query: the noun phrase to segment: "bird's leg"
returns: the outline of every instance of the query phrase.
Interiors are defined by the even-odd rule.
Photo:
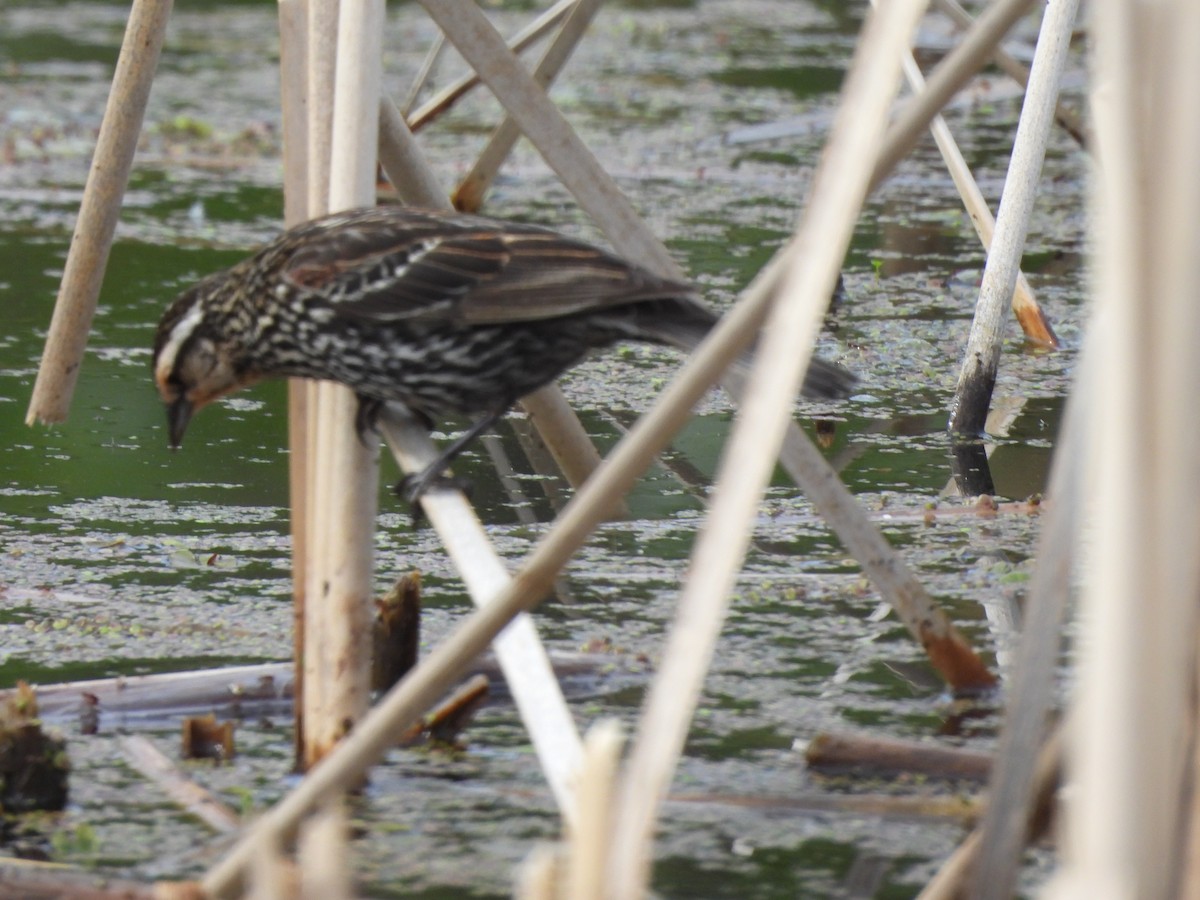
[[[486,414],[444,448],[435,460],[419,472],[406,475],[393,489],[397,495],[413,504],[414,514],[418,508],[417,501],[430,488],[443,484],[459,488],[463,487],[463,483],[447,478],[444,474],[451,462],[476,438],[497,423],[505,414],[507,406]]]
[[[373,431],[377,437],[379,435],[378,422],[379,417],[385,406],[383,401],[361,394],[356,395],[358,403],[355,416],[355,428],[360,441],[366,446],[372,446],[367,436]]]

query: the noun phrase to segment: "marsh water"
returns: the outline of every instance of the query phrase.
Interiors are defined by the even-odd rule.
[[[0,287],[6,318],[0,349],[0,687],[290,658],[291,627],[285,402],[282,384],[263,384],[199,415],[181,452],[168,452],[164,416],[148,373],[153,327],[169,299],[198,277],[235,261],[278,231],[281,213],[275,5],[177,2],[69,422],[49,428],[23,422],[128,8],[106,3],[6,2],[0,9]],[[802,745],[822,730],[852,730],[991,748],[997,722],[988,715],[955,725],[944,689],[916,646],[796,488],[780,475],[771,485],[677,778],[657,846],[654,886],[661,897],[913,896],[964,833],[958,822],[902,820],[808,808],[790,799],[862,791],[853,780],[827,780],[804,770]],[[604,9],[552,94],[596,154],[715,305],[725,307],[788,236],[806,195],[863,12],[858,3],[756,1],[611,4]],[[858,392],[839,405],[797,405],[798,420],[812,434],[818,418],[835,426],[826,453],[914,570],[990,662],[1003,661],[1012,633],[1001,626],[1028,581],[1039,521],[1022,515],[921,517],[927,504],[958,504],[946,417],[984,261],[979,244],[929,140],[871,197],[844,265],[845,292],[829,316],[817,351],[859,375]],[[504,896],[530,847],[557,836],[560,822],[514,710],[502,704],[486,709],[453,758],[395,750],[356,805],[355,865],[367,896]],[[716,392],[630,499],[631,519],[602,527],[568,569],[569,600],[540,608],[536,623],[552,649],[605,646],[634,673],[572,703],[580,727],[613,715],[632,726],[666,628],[733,412]],[[988,447],[996,496],[1021,500],[1042,489],[1083,320],[1083,155],[1066,134],[1053,135],[1024,266],[1065,347],[1046,353],[1009,324]],[[134,726],[171,748],[178,721],[102,722],[94,737],[63,721],[72,763],[71,804],[65,815],[17,823],[0,854],[35,852],[135,879],[195,877],[219,857],[225,844],[179,812],[127,764],[114,738]],[[632,347],[586,363],[566,377],[563,387],[600,449],[609,448],[668,381],[678,362],[669,352]],[[380,591],[412,567],[424,573],[425,642],[444,634],[470,605],[435,536],[383,495],[376,549]],[[516,565],[555,511],[507,424],[497,434],[535,520],[517,510],[481,445],[461,463],[498,550]],[[191,775],[240,809],[262,809],[289,788],[292,745],[287,721],[242,721],[234,764],[192,766]],[[1020,100],[993,72],[946,116],[993,207],[1001,189]],[[484,210],[602,240],[529,146],[519,145]],[[467,170],[496,120],[496,107],[480,89],[419,136],[447,188]],[[402,99],[436,32],[417,5],[392,7],[385,37],[385,89]],[[931,18],[917,37],[926,64],[945,46],[949,29]],[[534,13],[522,2],[490,11],[507,34]],[[1038,23],[1021,22],[1012,49],[1028,52]],[[451,52],[435,71],[440,86],[463,69]],[[882,790],[952,792],[961,786],[905,783]]]

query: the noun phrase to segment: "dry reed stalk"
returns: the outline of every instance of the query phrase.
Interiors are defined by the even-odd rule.
[[[1056,695],[1055,680],[1063,639],[1062,630],[1072,592],[1070,575],[1077,559],[1084,505],[1083,475],[1089,453],[1083,438],[1089,413],[1087,405],[1098,403],[1094,395],[1096,354],[1094,341],[1089,337],[1077,368],[1077,377],[1065,413],[1048,480],[1049,509],[1043,514],[1042,531],[1035,556],[1037,561],[1028,590],[1021,638],[1009,674],[1004,721],[995,754],[996,761],[989,786],[990,801],[979,828],[983,839],[974,882],[981,896],[1009,896],[1027,835],[1028,811],[1036,793],[1036,764],[1039,749],[1045,739],[1048,719]]]
[[[288,379],[288,402],[289,490],[293,608],[292,617],[293,639],[293,658],[295,665],[293,704],[293,736],[295,761],[301,766],[306,755],[304,749],[304,721],[306,708],[305,674],[307,619],[307,586],[311,564],[310,537],[312,530],[309,512],[311,498],[309,490],[312,483],[310,445],[310,424],[313,415],[309,407],[310,387],[303,379]]]
[[[548,781],[566,821],[575,821],[574,786],[582,760],[583,745],[531,616],[519,616],[494,640],[494,649]],[[429,521],[439,534],[474,603],[481,608],[508,588],[512,580],[469,503],[459,491],[430,491],[420,501]],[[414,423],[389,412],[380,422],[384,437],[404,471],[418,471],[437,456],[426,434]]]
[[[215,669],[96,679],[35,686],[40,716],[44,719],[60,719],[80,715],[89,704],[87,697],[94,698],[95,711],[103,718],[146,717],[176,715],[222,708],[234,709],[242,697],[249,703],[268,703],[283,700],[290,689],[292,673],[289,663],[269,663]],[[0,703],[10,697],[16,691],[0,691]]]
[[[605,870],[612,824],[615,780],[623,742],[620,723],[614,720],[602,720],[590,728],[584,741],[584,758],[578,786],[578,820],[567,836],[566,870],[562,897],[572,900],[603,900],[605,893]]]
[[[934,117],[929,128],[985,251],[990,250],[995,228],[995,221],[988,205],[942,116]],[[1012,299],[1012,308],[1027,338],[1043,346],[1057,348],[1059,344],[1057,337],[1037,302],[1023,272],[1018,270],[1015,289]],[[925,80],[913,56],[909,52],[903,62],[905,77],[915,95],[924,89]]]
[[[924,0],[896,1],[872,13],[864,24],[855,57],[844,82],[839,111],[813,183],[812,193],[794,242],[800,249],[786,272],[778,300],[771,309],[732,434],[725,448],[705,525],[693,549],[689,571],[667,639],[663,658],[645,701],[629,760],[620,779],[607,871],[607,896],[618,898],[643,896],[647,887],[658,808],[669,787],[735,583],[761,497],[791,421],[791,407],[799,387],[860,208],[867,195],[875,153],[884,132],[888,107],[897,90],[901,59],[925,5]]]
[[[155,721],[214,711],[230,717],[275,716],[292,695],[293,663],[279,662],[201,670],[87,680],[34,686],[41,720],[57,724],[92,714],[98,715],[106,727],[123,727],[129,723]],[[580,682],[588,692],[603,683],[617,661],[611,654],[557,651],[550,655],[557,679]],[[504,677],[493,655],[486,654],[471,663],[470,672],[497,682]],[[0,691],[0,704],[10,699],[19,689]],[[94,704],[86,695],[94,695]]]
[[[303,657],[295,660],[303,688],[297,725],[303,732],[299,739],[303,752],[297,763],[303,771],[318,760],[336,728],[326,725],[333,716],[328,710],[329,665],[322,643],[324,621],[320,602],[322,578],[328,567],[321,513],[328,508],[328,492],[321,482],[320,472],[328,467],[328,449],[321,446],[328,441],[329,429],[322,427],[322,385],[308,380],[303,387],[306,400],[297,406],[307,410],[307,419],[301,429],[305,433],[306,505],[306,558],[303,617]],[[332,141],[333,91],[336,62],[338,3],[310,0],[306,3],[307,71],[306,83],[307,133],[305,156],[307,164],[306,218],[314,218],[328,211],[329,182]]]
[[[60,863],[37,862],[6,857],[0,864],[0,900],[205,900],[198,886],[191,882],[167,882],[143,883],[115,879],[106,875],[82,871]]]
[[[383,96],[380,103],[379,136],[379,162],[385,174],[406,204],[431,208],[450,208],[446,192],[438,182],[400,112],[390,98]]]
[[[120,744],[127,761],[141,774],[161,788],[166,795],[186,812],[196,817],[218,833],[231,834],[239,830],[243,824],[239,816],[210,792],[183,772],[148,739],[140,735],[127,735],[120,738]]]
[[[425,740],[447,743],[455,742],[472,721],[480,707],[485,703],[490,691],[490,682],[486,675],[475,675],[456,688],[447,698],[432,709],[415,725],[402,736],[401,745],[418,744]]]
[[[1184,843],[1178,879],[1179,887],[1178,896],[1191,900],[1200,897],[1200,791],[1196,787],[1195,777],[1200,770],[1200,742],[1194,738],[1197,726],[1196,711],[1194,708],[1191,712],[1190,728],[1193,736],[1190,757],[1188,761],[1193,780],[1189,788],[1189,796],[1182,801],[1184,823]],[[1200,691],[1200,665],[1195,672],[1196,682],[1193,689]]]
[[[1055,108],[1055,119],[1082,148],[1087,149],[1093,142],[1088,130],[1074,110],[1069,108],[1059,100]],[[1029,77],[1029,68],[1006,52],[1003,48],[997,46],[992,56],[992,61],[1014,81],[1023,88],[1027,86]],[[933,6],[951,19],[962,29],[970,29],[975,19],[955,0],[931,0]]]
[[[558,883],[559,858],[557,848],[546,844],[538,844],[530,853],[519,869],[517,883],[514,893],[517,900],[559,900]]]
[[[350,856],[347,835],[348,824],[343,803],[336,799],[326,803],[302,824],[299,834],[296,854],[299,865],[299,900],[352,900],[355,894],[348,866]]]
[[[943,820],[969,826],[977,821],[984,805],[978,795],[956,793],[936,794],[898,795],[894,793],[864,793],[838,794],[823,789],[794,795],[744,795],[725,793],[672,793],[666,800],[667,805],[682,804],[757,810],[772,816],[796,815],[801,816],[832,814],[860,818]]]
[[[973,437],[983,432],[996,378],[1003,339],[1004,310],[1011,304],[1053,118],[1058,86],[1065,63],[1078,4],[1077,0],[1063,0],[1047,7],[1034,56],[1029,85],[1021,113],[990,250],[985,267],[977,305],[952,406],[949,428],[953,433]]]
[[[472,168],[459,184],[453,194],[452,201],[455,208],[468,212],[475,212],[482,206],[484,197],[521,134],[520,128],[510,116],[506,116],[495,130]],[[533,76],[543,88],[548,88],[560,72],[589,26],[603,0],[577,0],[555,37],[534,69]]]
[[[280,34],[280,82],[284,216],[285,227],[296,225],[308,219],[307,187],[308,173],[308,86],[307,82],[308,0],[278,0],[278,18]]]
[[[27,425],[61,422],[66,419],[83,358],[141,128],[152,83],[172,7],[172,0],[134,0],[132,5],[65,266],[40,365],[25,420]]]
[[[482,71],[484,79],[587,212],[595,219],[616,249],[645,266],[670,277],[683,277],[683,273],[654,233],[642,223],[616,185],[598,164],[536,83],[509,54],[478,9],[456,24],[464,55]],[[805,435],[794,424],[789,427],[779,461],[820,510],[833,529],[864,566],[886,601],[897,609],[939,669],[956,689],[974,689],[995,681],[941,611],[925,614],[934,607],[927,593],[877,529],[870,522]],[[774,261],[755,280],[775,286],[783,267]],[[729,371],[723,381],[737,399],[741,394],[741,377]],[[450,10],[442,9],[443,16],[450,17]],[[930,118],[937,110],[926,109]]]
[[[905,103],[885,137],[871,182],[871,189],[876,188],[916,143],[934,116],[968,80],[987,63],[996,47],[1017,20],[1033,6],[1035,0],[994,0],[964,36],[962,40],[935,68],[928,77],[925,90]]]
[[[1192,490],[1200,463],[1200,422],[1190,413],[1200,375],[1200,357],[1194,352],[1200,329],[1200,308],[1195,301],[1195,265],[1200,256],[1200,115],[1193,92],[1200,81],[1200,6],[1189,0],[1129,3],[1106,0],[1093,6],[1093,101],[1098,172],[1093,235],[1096,249],[1094,338],[1098,360],[1093,397],[1103,398],[1103,410],[1091,406],[1086,437],[1092,449],[1088,487],[1103,514],[1092,520],[1089,562],[1083,576],[1079,662],[1069,750],[1070,797],[1065,830],[1065,868],[1051,897],[1114,895],[1151,898],[1187,895],[1185,854],[1195,851],[1196,823],[1187,821],[1196,774],[1191,768],[1195,728],[1195,686],[1200,513]]]
[[[808,743],[804,753],[806,765],[811,769],[821,769],[833,772],[851,771],[875,777],[885,777],[900,774],[913,774],[938,778],[957,778],[986,779],[992,768],[994,757],[989,753],[922,740],[905,740],[871,734],[846,732],[820,732]]]
[[[307,0],[280,0],[278,7],[280,38],[280,63],[284,212],[284,224],[289,228],[307,219],[308,136],[307,85]],[[305,657],[305,603],[308,566],[308,488],[311,481],[308,450],[308,385],[303,379],[288,379],[288,418],[290,529],[292,544],[293,613],[293,658],[296,662],[293,700],[295,726],[293,730],[295,757],[298,762],[303,760],[303,716],[304,706],[303,661]]]
[[[306,454],[307,458],[306,516],[307,520],[307,565],[305,575],[303,623],[304,658],[296,661],[303,690],[302,715],[299,723],[303,725],[303,756],[298,762],[299,771],[305,771],[319,760],[337,735],[327,724],[333,717],[328,700],[332,664],[328,659],[324,637],[324,625],[322,580],[329,567],[324,516],[330,505],[328,475],[322,478],[322,472],[328,472],[330,430],[326,424],[327,395],[324,382],[309,381],[305,386],[306,399],[304,406],[308,413]]]
[[[306,218],[314,218],[328,211],[332,146],[333,96],[336,61],[339,0],[305,0],[307,12],[307,66],[306,93],[308,114],[306,151],[308,191],[306,209]]]
[[[285,858],[281,842],[273,835],[264,835],[257,849],[258,851],[251,866],[244,900],[294,900],[299,891],[297,870],[293,862]],[[202,895],[207,900],[207,893]]]
[[[407,123],[413,132],[418,131],[448,109],[456,101],[480,83],[480,76],[473,71],[449,85],[411,114],[406,116]],[[507,46],[515,53],[519,53],[548,33],[576,4],[577,0],[560,0],[510,39]]]
[[[406,117],[412,112],[412,108],[432,76],[433,71],[441,57],[446,46],[445,37],[439,32],[436,36],[411,84],[407,95],[397,111],[402,117]]]
[[[1023,810],[1025,818],[1021,821],[1022,844],[1039,839],[1047,832],[1052,824],[1057,791],[1061,780],[1064,754],[1063,728],[1054,728],[1034,754],[1031,803]],[[980,895],[974,892],[978,881],[976,867],[979,854],[984,850],[985,834],[981,827],[976,827],[943,864],[935,876],[919,894],[919,900],[954,900],[967,896],[973,900]],[[1005,877],[1007,881],[1013,880],[1016,871]],[[1103,890],[1100,894],[1090,894],[1085,896],[1108,896]],[[1011,897],[1012,891],[995,896]],[[985,803],[984,816],[988,812]]]
[[[374,530],[378,491],[378,447],[363,445],[354,426],[359,401],[352,391],[340,385],[326,384],[321,388],[322,404],[319,423],[326,453],[315,460],[318,505],[309,511],[322,535],[319,591],[308,593],[309,601],[320,605],[322,665],[327,677],[324,721],[305,725],[318,730],[312,738],[320,755],[367,711],[370,694],[370,654],[364,651],[369,646],[372,615]],[[374,200],[384,7],[383,0],[340,5],[338,20],[330,158],[329,207],[331,211],[373,204]]]
[[[422,0],[422,5],[505,108],[561,180],[604,231],[618,253],[657,272],[681,275],[681,270],[564,117],[532,75],[521,64],[481,10],[470,0]]]
[[[887,540],[818,449],[794,425],[785,433],[781,460],[849,552],[858,562],[886,602],[924,650],[931,663],[956,694],[971,694],[993,686],[996,680],[985,664],[943,610],[937,606],[920,581]]]

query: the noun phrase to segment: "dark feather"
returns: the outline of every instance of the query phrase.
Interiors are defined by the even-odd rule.
[[[337,229],[313,229],[286,264],[281,276],[289,283],[320,295],[345,318],[382,324],[401,321],[479,325],[537,321],[647,299],[694,295],[689,286],[652,275],[592,246],[534,226],[505,223],[465,216],[449,219],[420,210],[386,207],[320,221],[337,225]]]

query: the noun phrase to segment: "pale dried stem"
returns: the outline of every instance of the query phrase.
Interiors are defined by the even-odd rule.
[[[420,68],[414,78],[407,95],[397,111],[405,118],[410,114],[414,105],[430,79],[434,70],[444,51],[446,44],[444,35],[439,32],[428,50]]]
[[[584,747],[584,758],[578,786],[578,822],[568,831],[565,886],[561,896],[573,900],[600,900],[604,897],[605,872],[614,811],[614,789],[623,740],[620,723],[614,720],[602,720],[588,730]]]
[[[307,36],[308,15],[307,0],[280,0],[278,7],[280,35],[280,63],[284,205],[284,222],[289,228],[307,219],[308,191],[308,124],[307,91],[308,61]],[[293,612],[293,659],[297,661],[293,703],[295,726],[293,730],[296,761],[304,760],[303,737],[304,688],[303,677],[306,583],[309,564],[308,544],[309,468],[309,391],[305,380],[290,379],[288,383],[288,420],[290,523],[292,546]]]
[[[454,102],[480,83],[480,78],[474,71],[449,85],[407,117],[407,122],[413,132],[418,131],[452,106]],[[578,0],[560,0],[517,34],[507,43],[514,53],[519,53],[545,35],[556,26],[561,18],[569,12]]]
[[[326,803],[313,815],[306,820],[300,830],[297,849],[300,880],[300,900],[350,900],[354,897],[353,882],[347,865],[350,858],[347,836],[348,824],[344,805],[340,800],[334,799]]]
[[[1026,839],[1029,810],[1037,791],[1035,764],[1047,730],[1047,720],[1056,696],[1055,683],[1063,640],[1062,628],[1072,594],[1070,575],[1077,558],[1084,504],[1088,502],[1083,486],[1089,451],[1084,439],[1090,404],[1095,408],[1095,341],[1090,337],[1085,345],[1056,446],[1046,491],[1051,501],[1044,515],[1033,574],[1024,609],[1022,632],[1006,690],[1006,711],[989,788],[990,802],[980,827],[982,852],[974,881],[980,896],[1009,896]]]
[[[395,104],[385,95],[380,103],[379,142],[379,160],[384,172],[405,203],[416,206],[433,209],[451,209],[445,189],[441,186]]]
[[[990,249],[995,227],[994,217],[954,139],[944,119],[939,115],[934,118],[929,128],[985,251]],[[1028,337],[1038,343],[1053,347],[1058,345],[1057,339],[1049,328],[1024,274],[1018,270],[1015,290],[1012,301],[1014,312],[1019,311],[1018,318]],[[903,62],[905,77],[915,95],[925,89],[925,80],[912,54],[908,52]],[[1044,324],[1040,330],[1032,327],[1032,323]]]
[[[305,652],[296,662],[303,687],[300,706],[301,712],[297,725],[304,730],[298,742],[304,750],[298,764],[303,770],[318,761],[331,738],[325,735],[331,715],[328,711],[329,663],[320,638],[323,628],[321,579],[328,567],[321,514],[329,507],[328,491],[320,476],[321,467],[328,462],[329,429],[322,425],[322,385],[308,380],[300,389],[306,395],[302,405],[308,418],[296,433],[305,432],[306,568],[297,577],[304,578],[303,635],[299,641]],[[332,139],[333,95],[337,40],[337,2],[310,0],[306,4],[306,62],[307,139],[304,157],[307,163],[305,214],[310,219],[327,213]]]
[[[344,386],[325,383],[319,388],[318,455],[313,461],[316,505],[309,512],[319,538],[317,566],[307,594],[308,605],[318,607],[308,620],[318,627],[305,635],[307,651],[320,653],[319,671],[323,673],[324,702],[319,720],[306,716],[310,752],[320,756],[367,712],[370,694],[370,654],[363,651],[369,644],[373,582],[374,529],[378,494],[378,448],[360,441],[355,427],[358,405],[356,394]],[[383,0],[340,5],[337,25],[328,206],[331,211],[368,205],[374,202],[378,117],[381,88],[381,47],[384,12]]]
[[[574,784],[582,759],[582,743],[531,616],[521,615],[496,639],[494,649],[548,781],[566,821],[575,820]],[[460,574],[474,603],[481,608],[509,589],[512,580],[469,503],[459,491],[430,490],[421,498],[421,505]],[[434,447],[422,429],[397,410],[380,422],[384,437],[403,470],[420,471],[437,456]]]
[[[860,208],[868,193],[869,179],[890,103],[897,90],[901,59],[925,2],[896,0],[868,17],[843,88],[839,111],[793,245],[797,250],[784,275],[777,302],[772,307],[748,381],[745,398],[724,451],[707,518],[694,547],[687,576],[659,669],[643,707],[631,754],[620,781],[607,870],[607,897],[620,898],[643,896],[648,881],[657,812],[670,784],[735,585],[763,491],[784,441],[794,398],[801,383]]]
[[[871,181],[871,190],[875,189],[908,153],[927,128],[934,115],[988,62],[995,48],[1012,27],[1034,4],[1034,0],[994,0],[954,49],[935,68],[928,77],[925,90],[904,104],[897,119],[887,132]]]
[[[1031,803],[1025,807],[1020,825],[1023,844],[1026,839],[1035,840],[1050,825],[1055,795],[1060,785],[1064,754],[1064,736],[1062,728],[1056,727],[1046,738],[1043,744],[1034,750],[1030,764],[1032,772],[1031,789]],[[985,848],[986,834],[980,827],[976,827],[945,861],[935,876],[919,895],[919,900],[954,900],[965,897],[975,898],[974,885],[977,881],[976,865],[980,854]],[[1017,873],[1016,867],[1005,880],[1010,882]],[[1012,897],[1012,892],[1001,896]],[[984,815],[988,812],[985,802]]]
[[[40,365],[25,420],[27,424],[65,422],[83,359],[149,96],[172,7],[172,0],[134,0],[131,10],[65,266]]]
[[[1065,64],[1078,0],[1064,0],[1047,7],[1033,63],[1030,81],[1018,126],[990,250],[985,267],[977,305],[952,406],[949,428],[953,432],[974,437],[983,432],[998,368],[1004,333],[1004,313],[1011,303],[1053,119],[1058,86]]]
[[[483,200],[495,177],[521,134],[521,129],[511,116],[506,116],[495,130],[472,168],[460,183],[454,193],[453,202],[457,209],[474,212],[482,206]],[[587,29],[599,8],[603,0],[578,0],[535,68],[533,76],[544,89],[552,84]]]
[[[1061,99],[1056,102],[1055,111],[1055,119],[1083,149],[1089,147],[1093,142],[1088,130],[1074,110],[1062,103]],[[1022,87],[1027,86],[1029,78],[1029,68],[1006,52],[1002,47],[997,46],[992,55],[992,61],[1014,81]],[[932,0],[932,5],[953,20],[960,28],[967,29],[972,27],[975,20],[956,0]]]
[[[219,833],[231,834],[239,830],[243,823],[238,815],[206,789],[186,774],[148,739],[140,735],[127,735],[120,738],[120,744],[127,761],[140,773],[155,784],[174,802],[190,815],[194,816]]]
[[[1189,413],[1200,378],[1200,359],[1195,350],[1200,328],[1200,310],[1195,301],[1195,266],[1200,254],[1200,113],[1193,94],[1200,79],[1200,6],[1190,0],[1133,3],[1105,0],[1093,6],[1093,101],[1098,179],[1093,213],[1095,312],[1091,325],[1098,358],[1091,401],[1085,438],[1091,450],[1085,490],[1103,513],[1088,520],[1088,563],[1082,574],[1078,667],[1071,716],[1067,818],[1064,836],[1066,866],[1055,897],[1086,897],[1116,890],[1129,897],[1197,896],[1186,862],[1198,835],[1188,818],[1197,777],[1194,770],[1197,597],[1200,593],[1200,515],[1193,489],[1200,466],[1200,423]]]

